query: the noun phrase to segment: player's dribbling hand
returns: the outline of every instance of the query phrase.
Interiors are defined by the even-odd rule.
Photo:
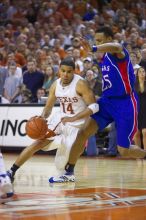
[[[62,119],[61,117],[61,122],[65,125],[66,122],[74,122],[74,118],[72,117],[63,117]]]

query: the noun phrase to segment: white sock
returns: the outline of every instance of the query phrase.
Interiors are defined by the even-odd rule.
[[[5,174],[6,174],[6,169],[5,168],[4,161],[2,153],[0,153],[0,175]]]

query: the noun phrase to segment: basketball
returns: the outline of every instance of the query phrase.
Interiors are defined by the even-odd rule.
[[[34,139],[38,140],[36,139],[40,139],[44,137],[45,137],[46,134],[48,130],[48,126],[46,121],[43,117],[39,116],[35,116],[35,117],[30,118],[27,122],[25,127],[26,133],[30,138]]]

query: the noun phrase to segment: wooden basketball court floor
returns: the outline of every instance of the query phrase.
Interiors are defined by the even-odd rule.
[[[81,157],[77,164],[75,171],[76,177],[77,178],[75,183],[54,184],[50,185],[47,178],[55,174],[54,157],[46,155],[36,155],[25,163],[17,173],[14,185],[15,192],[15,196],[7,201],[0,205],[0,220],[79,220],[146,220],[146,160],[126,160],[118,158],[97,158]],[[8,170],[18,155],[4,154],[6,167]]]

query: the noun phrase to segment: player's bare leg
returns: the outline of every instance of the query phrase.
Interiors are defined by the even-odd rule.
[[[40,150],[49,144],[51,141],[47,139],[43,139],[45,140],[39,140],[35,141],[29,146],[24,149],[18,157],[15,162],[12,166],[10,170],[7,172],[12,182],[14,181],[14,176],[16,171],[29,159],[38,151]]]
[[[120,146],[118,146],[118,150],[121,156],[125,158],[132,158],[136,159],[141,158],[141,159],[146,157],[146,151],[135,145],[131,145],[129,148],[125,148]]]
[[[140,148],[141,146],[141,135],[139,130],[135,133],[134,137],[134,141],[135,145],[139,146]]]
[[[83,129],[80,130],[77,136],[77,138],[74,143],[71,149],[69,159],[69,164],[75,164],[80,156],[83,152],[85,147],[85,143],[88,138],[92,135],[96,133],[98,130],[98,126],[94,119],[90,118],[85,125]]]
[[[34,142],[29,146],[24,149],[18,157],[15,162],[16,165],[20,167],[21,166],[29,159],[38,151],[42,149],[44,147],[50,143],[50,140],[44,139],[46,140],[38,140]]]

